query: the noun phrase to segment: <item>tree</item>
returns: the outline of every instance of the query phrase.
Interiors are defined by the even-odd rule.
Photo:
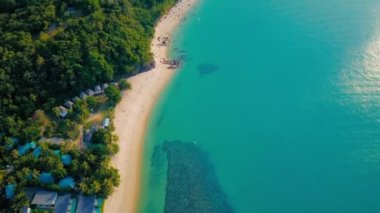
[[[36,169],[33,169],[31,172],[31,181],[29,181],[33,184],[31,185],[37,185],[35,184],[39,183],[39,179],[40,171]]]
[[[0,4],[2,5],[0,9],[1,12],[12,10],[15,8],[16,8],[17,5],[16,0],[0,0]]]
[[[26,185],[27,183],[27,179],[29,178],[27,178],[31,173],[31,172],[30,168],[26,167],[25,167],[20,170],[16,171],[15,177],[17,178],[17,183],[21,185]]]
[[[28,123],[27,121],[27,125],[22,131],[22,138],[25,140],[35,140],[41,137],[42,130],[41,125],[38,121],[31,120],[30,119]]]
[[[89,115],[89,110],[86,102],[84,101],[77,101],[73,106],[73,112],[70,116],[70,118],[79,123],[83,123],[85,119],[87,119]]]
[[[27,197],[24,191],[23,191],[19,189],[16,191],[15,197],[11,200],[11,209],[15,212],[17,212],[22,208],[29,205],[29,202]]]
[[[124,79],[122,80],[121,80],[119,84],[119,88],[122,90],[127,90],[131,89],[131,84]]]
[[[87,97],[86,101],[88,106],[90,109],[94,109],[96,106],[97,105],[97,101],[95,97],[94,96],[90,96],[88,97]]]
[[[21,156],[16,148],[20,144],[2,138],[6,136],[19,138],[21,143],[40,138],[42,133],[47,137],[56,136],[75,140],[79,137],[79,124],[85,121],[89,113],[88,107],[94,108],[108,100],[109,106],[114,107],[121,99],[120,91],[114,85],[105,90],[106,97],[91,98],[76,104],[65,119],[61,119],[59,106],[63,104],[63,101],[100,82],[112,81],[115,77],[128,76],[137,72],[153,59],[150,49],[155,24],[159,18],[170,6],[174,5],[175,0],[125,0],[121,1],[85,0],[50,1],[46,0],[0,0],[0,95],[0,133],[5,136],[0,136],[0,170],[5,170],[7,165],[11,165],[12,171],[2,173],[0,186],[9,181],[22,185],[38,185],[40,172],[50,172],[57,178],[64,177],[69,171],[79,184],[83,182],[80,188],[88,192],[109,195],[118,183],[118,172],[108,167],[110,156],[118,151],[118,145],[113,143],[117,138],[111,134],[113,126],[108,127],[108,132],[101,132],[95,136],[95,144],[83,153],[73,148],[61,149],[62,153],[69,154],[74,158],[70,166],[63,166],[60,158],[51,152],[52,148],[45,144],[38,144],[42,151],[37,159],[31,151]],[[6,205],[6,209],[16,209],[23,206],[23,195],[19,194],[13,203],[6,200],[0,194],[0,206]],[[123,80],[120,84],[121,89],[130,89],[130,84]],[[58,184],[51,184],[49,188],[58,188]],[[32,178],[23,182],[23,176]]]
[[[100,129],[94,133],[92,137],[92,142],[95,144],[108,144],[112,143],[113,137],[111,132],[106,129]]]
[[[67,172],[62,163],[57,163],[57,165],[56,163],[57,167],[51,170],[52,175],[57,178],[60,179],[64,178],[67,174]]]
[[[78,138],[80,133],[79,131],[79,127],[77,123],[67,119],[63,121],[61,121],[59,122],[57,130],[58,133],[62,134],[62,136],[63,136],[70,139],[74,140]]]
[[[50,152],[45,154],[47,155],[46,156],[40,157],[38,163],[38,169],[41,171],[49,171],[58,170],[63,167],[62,163],[59,157],[54,154]]]
[[[0,171],[0,185],[4,185],[4,181],[5,173],[4,171]]]
[[[119,175],[117,170],[116,169],[111,167],[112,168],[101,168],[99,171],[100,174],[99,174],[103,179],[102,184],[102,188],[101,192],[104,197],[108,197],[113,192],[114,188],[115,187],[119,186],[120,182],[120,175]]]
[[[116,106],[116,104],[120,102],[121,99],[121,95],[120,91],[114,86],[113,85],[109,86],[105,91],[105,94],[108,99],[110,105],[112,106]]]

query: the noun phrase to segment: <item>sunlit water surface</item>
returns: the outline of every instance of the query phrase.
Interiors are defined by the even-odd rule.
[[[143,189],[140,212],[162,212],[172,199],[166,199],[167,184],[177,184],[173,179],[167,179],[168,163],[160,147],[166,139],[194,143],[202,153],[206,153],[215,175],[212,179],[225,195],[227,202],[235,212],[280,213],[380,213],[380,0],[202,0],[176,34],[172,52],[173,57],[185,56],[185,64],[163,95],[154,112],[146,138],[143,175]],[[178,189],[191,189],[190,180],[187,184],[182,182]]]

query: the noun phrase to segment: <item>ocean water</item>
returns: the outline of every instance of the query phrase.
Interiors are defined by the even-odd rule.
[[[200,0],[198,6],[190,13],[186,22],[177,30],[171,56],[184,58],[185,63],[162,96],[154,111],[146,137],[140,212],[214,212],[221,206],[227,206],[224,212],[291,213],[380,213],[380,0]],[[198,201],[206,193],[210,199]],[[216,207],[209,210],[206,206]]]

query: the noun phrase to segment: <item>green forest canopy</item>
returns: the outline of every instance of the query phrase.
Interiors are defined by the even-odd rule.
[[[150,43],[153,35],[155,21],[177,0],[0,0],[0,132],[13,136],[18,136],[19,132],[28,125],[27,119],[39,108],[49,112],[54,107],[62,103],[63,99],[70,97],[82,90],[97,83],[109,81],[120,75],[128,75],[139,70],[151,62]]]
[[[61,146],[41,142],[33,143],[39,148],[22,154],[12,147],[24,145],[26,141],[37,140],[41,133],[41,126],[47,119],[44,112],[53,116],[57,108],[63,101],[96,84],[110,81],[119,76],[132,74],[139,71],[151,62],[150,44],[154,30],[154,25],[160,16],[174,4],[176,0],[0,0],[0,173],[0,187],[2,191],[6,184],[15,184],[17,188],[14,199],[8,200],[0,193],[0,209],[17,210],[28,204],[25,194],[21,189],[26,186],[40,186],[55,190],[67,190],[58,185],[58,180],[70,175],[76,181],[77,191],[87,194],[95,194],[106,198],[120,182],[118,171],[109,166],[110,157],[118,151],[117,138],[112,133],[113,127],[101,130],[94,134],[94,143],[82,152],[67,142]],[[75,103],[72,113],[66,119],[55,121],[64,125],[58,125],[59,132],[66,138],[76,138],[78,131],[68,131],[84,121],[89,112],[88,106],[93,108],[97,102],[95,98]],[[120,99],[119,91],[111,86],[106,91],[107,99],[115,105]],[[57,179],[47,185],[40,180],[40,175],[47,172]],[[72,164],[64,164],[61,158],[63,155],[72,157]],[[121,86],[126,89],[131,87],[125,81]],[[15,142],[19,137],[21,143]]]

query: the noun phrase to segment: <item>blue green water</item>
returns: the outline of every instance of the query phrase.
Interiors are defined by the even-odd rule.
[[[164,159],[155,159],[153,167],[151,161],[154,147],[167,140],[195,141],[208,156],[215,170],[217,180],[227,197],[230,204],[235,212],[280,213],[380,213],[380,0],[202,0],[190,14],[186,22],[178,29],[172,49],[172,56],[186,55],[185,63],[160,100],[151,119],[145,145],[143,177],[143,190],[140,208],[142,212],[163,212],[165,204],[166,174],[167,166]]]

